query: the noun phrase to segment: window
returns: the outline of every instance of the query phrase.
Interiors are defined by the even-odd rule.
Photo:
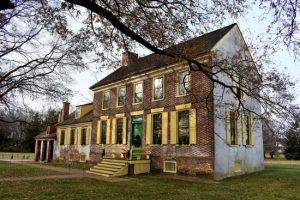
[[[153,82],[153,100],[156,100],[163,99],[164,88],[163,77],[158,77],[160,78],[155,78]]]
[[[236,135],[237,129],[236,131],[237,127],[236,118],[236,113],[234,111],[230,111],[230,144],[234,145],[237,144],[237,139]]]
[[[122,139],[123,133],[123,118],[119,118],[118,120],[117,118],[117,125],[116,129],[117,127],[116,137],[117,135],[116,140],[117,144],[122,144],[122,141],[123,137]]]
[[[179,111],[178,114],[178,144],[182,145],[183,144],[189,144],[190,133],[189,128],[190,130],[189,123],[189,110],[185,110],[183,111]]]
[[[242,115],[234,110],[232,110],[228,109],[227,111],[226,109],[226,141],[228,145],[239,145],[240,143],[240,138],[239,140],[240,134],[239,136],[241,129],[241,117]]]
[[[75,129],[71,129],[70,136],[70,144],[73,145],[75,144]]]
[[[159,145],[168,144],[168,140],[169,116],[168,118],[169,114],[168,112],[163,112],[165,108],[158,108],[154,109],[151,109],[151,113],[147,114],[146,129],[146,144],[150,144]]]
[[[245,80],[239,75],[235,74],[232,77],[232,85],[233,89],[236,94],[233,95],[236,95],[239,100],[244,100],[245,98],[245,93],[244,93],[246,82],[245,84]]]
[[[136,83],[138,84],[134,84],[134,100],[133,100],[135,104],[140,103],[143,101],[143,84],[141,83]]]
[[[102,102],[102,109],[108,109],[109,107],[110,93],[111,92],[107,91],[103,93],[103,95],[102,99],[103,97]]]
[[[153,114],[153,130],[152,128],[153,132],[153,144],[162,144],[162,113],[157,113],[159,114]]]
[[[178,84],[178,88],[177,95],[180,96],[187,95],[189,93],[190,89],[190,72],[188,71],[183,72],[179,73],[178,80],[179,78]]]
[[[86,128],[82,128],[81,131],[81,145],[86,145]]]
[[[170,125],[170,144],[191,145],[197,144],[197,114],[196,109],[192,108],[192,104],[183,104],[175,106],[176,110],[171,112]]]
[[[122,88],[118,88],[118,95],[117,102],[117,106],[122,107],[120,106],[124,106],[125,102],[126,88],[124,87],[120,87]]]
[[[245,136],[245,143],[246,145],[250,145],[250,133],[251,135],[250,130],[250,119],[248,115],[243,116],[246,118],[244,118],[245,122],[245,131],[246,129]]]
[[[65,143],[65,131],[63,130],[61,131],[60,140],[60,145],[64,145]]]
[[[107,126],[107,122],[108,121],[105,120],[101,121],[101,144],[106,144],[106,136]]]
[[[250,146],[250,145],[254,145],[254,127],[253,120],[253,116],[250,112],[250,114],[244,114],[243,117],[243,145]]]
[[[80,117],[80,107],[76,107],[75,115],[75,119],[81,118]]]

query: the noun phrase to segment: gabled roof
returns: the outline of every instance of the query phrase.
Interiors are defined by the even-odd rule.
[[[167,65],[183,60],[178,58],[173,58],[156,54],[151,54],[140,58],[135,62],[125,67],[121,67],[90,87],[90,90],[100,86],[125,78],[161,67]],[[175,53],[179,52],[191,58],[198,56],[204,53],[210,52],[210,51],[219,40],[223,38],[223,36],[229,32],[236,24],[233,24],[228,26],[200,36],[184,42],[178,44],[165,49],[165,51]]]
[[[87,113],[83,116],[81,118],[75,119],[75,112],[73,112],[69,115],[68,115],[67,119],[62,122],[61,122],[55,125],[58,126],[68,125],[81,123],[88,122],[92,122],[92,116],[93,118],[92,113],[94,111],[91,111]]]

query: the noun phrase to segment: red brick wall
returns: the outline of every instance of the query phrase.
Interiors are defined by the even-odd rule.
[[[213,168],[214,146],[213,137],[213,103],[212,94],[213,84],[205,75],[200,72],[192,72],[191,77],[192,84],[191,95],[182,97],[176,97],[177,73],[173,72],[164,75],[164,99],[160,101],[152,101],[152,78],[143,79],[143,104],[132,105],[133,97],[133,83],[124,83],[126,86],[126,91],[125,106],[121,108],[116,108],[116,102],[117,88],[110,89],[110,105],[108,110],[101,110],[102,92],[95,93],[94,98],[94,115],[92,133],[92,144],[96,144],[96,136],[97,122],[100,116],[104,115],[108,115],[110,119],[114,118],[117,113],[125,113],[127,118],[127,141],[129,141],[130,129],[130,112],[140,110],[144,110],[144,125],[143,142],[145,150],[150,150],[152,154],[151,165],[152,169],[163,169],[163,160],[168,159],[176,159],[178,164],[178,169],[190,171],[192,173],[199,171],[211,171]],[[197,144],[188,146],[170,145],[170,112],[175,110],[175,106],[181,104],[185,104],[188,103],[192,103],[192,107],[196,109],[197,117]],[[150,113],[150,109],[164,107],[164,111],[169,113],[168,145],[145,145],[146,125],[146,115]],[[101,145],[95,145],[100,148],[92,150],[91,155],[95,151],[101,152]],[[129,144],[124,146],[129,150]]]

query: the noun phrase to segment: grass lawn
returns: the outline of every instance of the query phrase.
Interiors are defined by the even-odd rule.
[[[1,162],[0,160],[0,178],[9,177],[17,177],[40,176],[55,175],[64,174],[56,171],[55,171],[37,168],[35,167],[27,166],[19,164],[6,162]],[[1,200],[1,196],[0,198]]]
[[[266,165],[265,171],[249,175],[227,179],[217,183],[198,183],[176,180],[168,178],[149,175],[137,176],[131,180],[126,182],[110,183],[86,178],[76,179],[45,180],[31,181],[5,182],[0,182],[0,199],[131,199],[129,200],[142,199],[144,200],[149,199],[153,200],[160,199],[178,199],[183,200],[188,199],[199,200],[203,199],[208,200],[227,200],[235,199],[248,200],[252,199],[259,200],[277,200],[281,199],[288,200],[295,200],[300,199],[300,163],[291,164],[271,163]]]

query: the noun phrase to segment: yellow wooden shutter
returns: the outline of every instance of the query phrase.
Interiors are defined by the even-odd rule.
[[[61,135],[61,130],[57,131],[57,144],[60,145]]]
[[[88,145],[90,142],[90,129],[91,131],[90,127],[87,127],[86,130],[86,144]]]
[[[67,129],[67,144],[70,145],[70,141],[71,137],[70,138],[71,130],[72,129]]]
[[[110,121],[108,118],[107,123],[106,136],[106,144],[110,144]]]
[[[253,114],[250,114],[250,144],[253,145],[254,145],[255,140],[254,137],[255,139],[254,130],[254,121]]]
[[[229,144],[230,146],[231,142],[231,134],[230,119],[230,109],[226,109],[226,140],[227,144]]]
[[[146,129],[146,144],[152,144],[153,141],[152,136],[153,138],[152,129],[152,114],[147,114]]]
[[[82,143],[82,129],[84,128],[79,127],[78,130],[78,144],[81,145]]]
[[[167,139],[168,141],[168,112],[163,112],[162,115],[162,144],[166,144],[168,143]]]
[[[236,144],[239,145],[240,143],[240,137],[242,128],[241,125],[241,114],[238,112],[236,112],[236,118],[237,116],[236,121],[236,128],[237,126],[236,131]]]
[[[75,136],[74,140],[74,144],[78,144],[78,136],[79,132],[78,134],[78,128],[75,128],[74,135],[75,133],[74,138]]]
[[[246,131],[247,121],[247,115],[243,114],[242,115],[242,142],[243,140],[242,144],[245,145],[246,145],[246,138],[247,132],[246,134],[247,129]]]
[[[122,136],[122,144],[126,144],[127,142],[127,125],[126,127],[127,123],[126,117],[123,117],[123,121]]]
[[[112,140],[111,144],[116,144],[116,119],[114,119],[116,118],[112,119],[112,130],[111,134],[112,136]]]
[[[101,120],[98,120],[97,127],[97,133],[96,144],[101,144]]]
[[[67,128],[65,131],[65,144],[68,144],[68,136],[69,132]]]
[[[173,144],[177,144],[177,137],[178,133],[177,128],[178,130],[177,126],[178,128],[177,115],[177,111],[172,111],[171,114],[170,129],[171,129],[170,132],[171,133],[170,138],[170,143]]]
[[[190,109],[189,113],[190,115],[189,123],[190,129],[190,144],[196,144],[196,123],[197,125],[196,120],[196,109]]]

